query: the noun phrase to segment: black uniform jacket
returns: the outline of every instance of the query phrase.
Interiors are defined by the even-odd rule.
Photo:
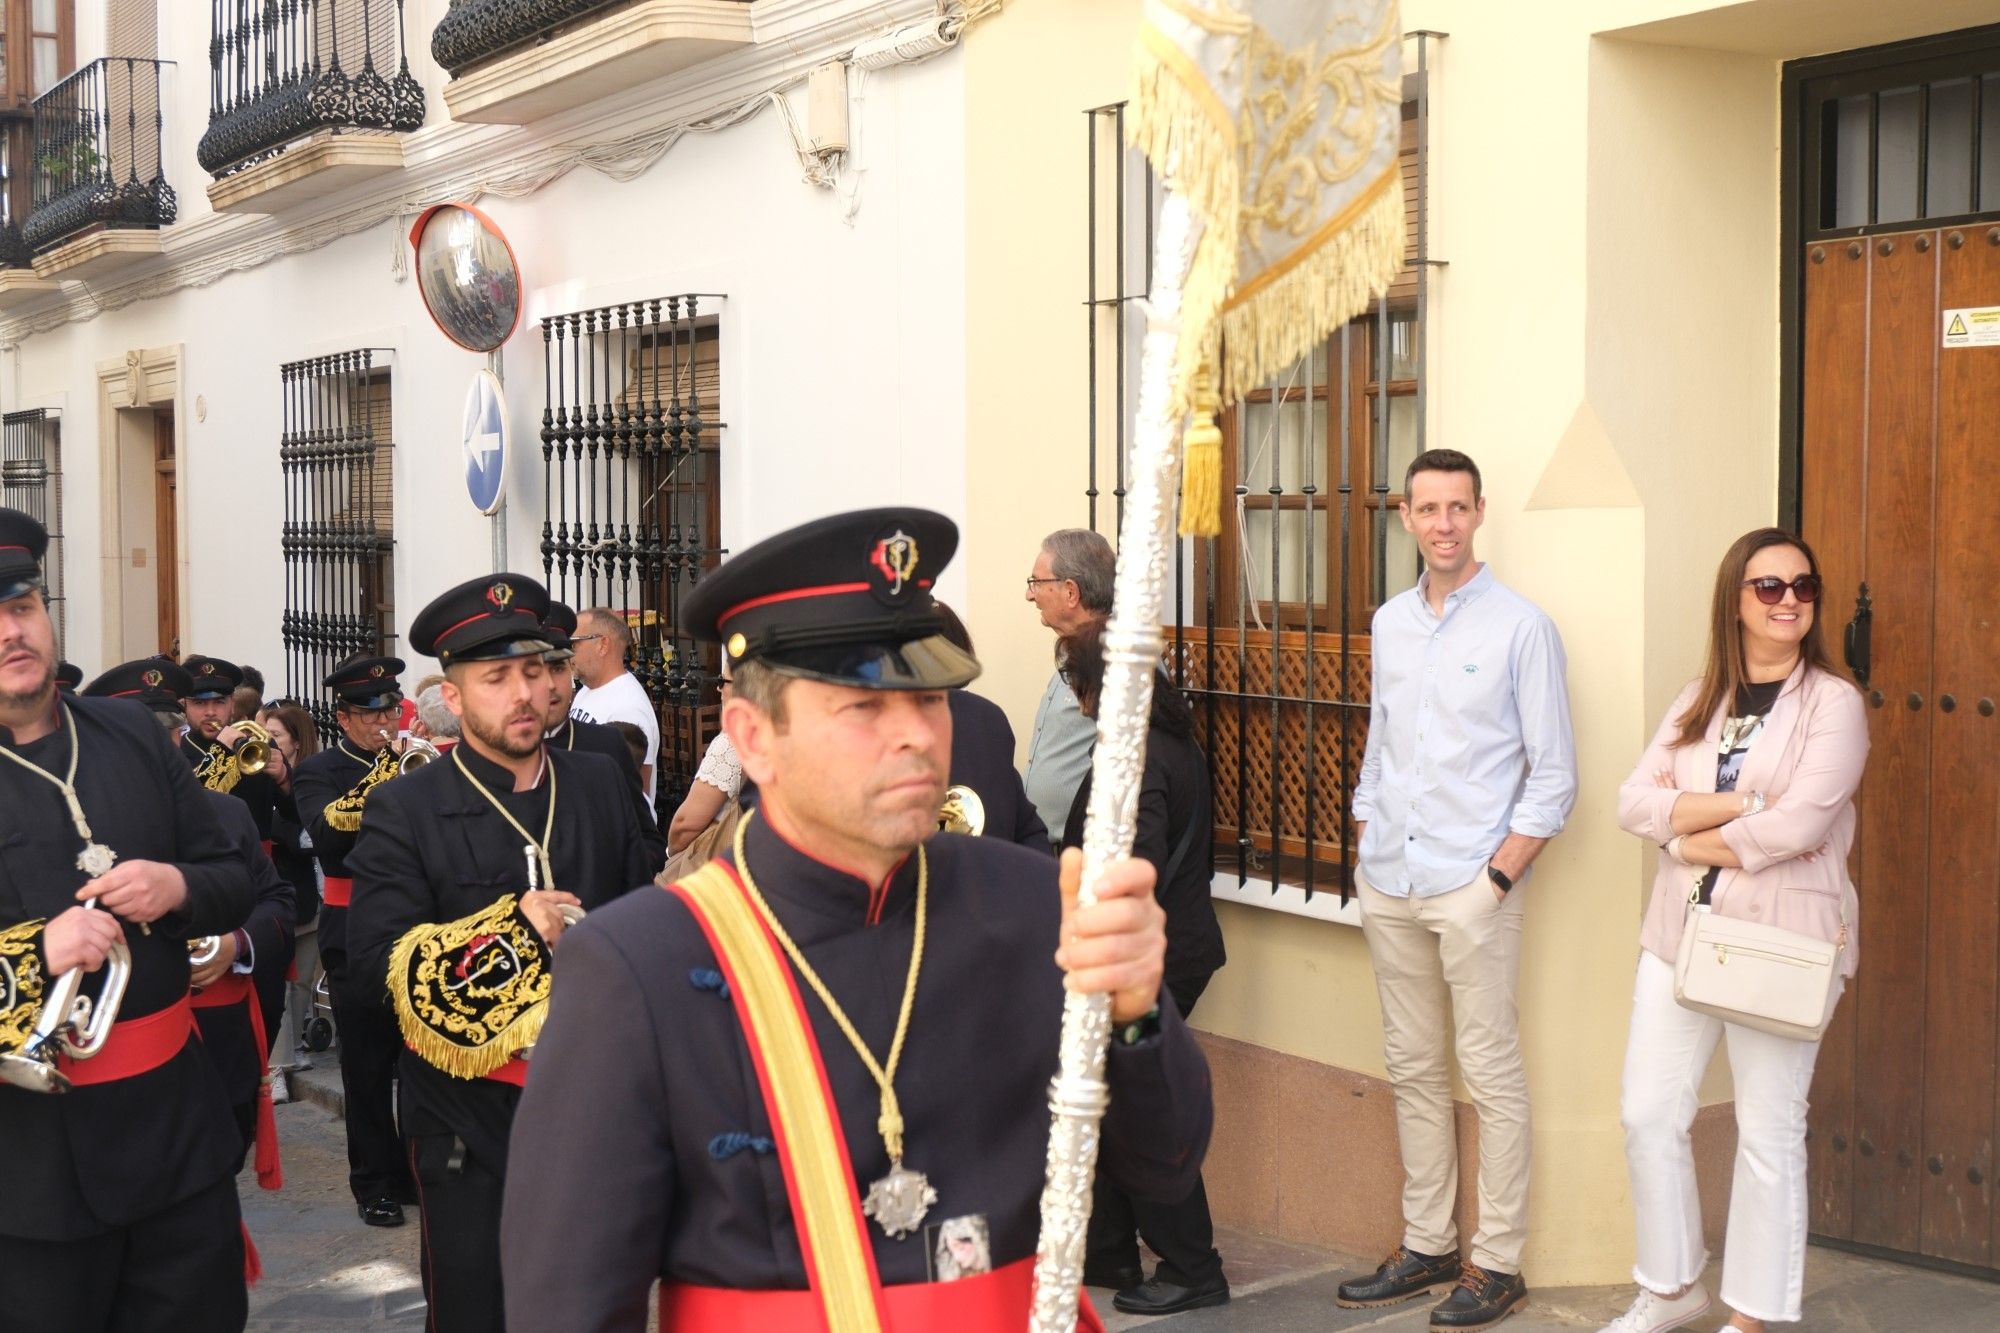
[[[312,923],[319,910],[319,895],[312,844],[301,819],[294,794],[281,789],[277,796],[274,811],[271,858],[279,873],[292,887],[295,907],[295,929],[303,929]]]
[[[549,748],[600,754],[612,760],[629,781],[636,818],[642,837],[647,842],[647,854],[656,874],[666,861],[666,839],[644,794],[639,766],[633,761],[630,748],[623,736],[609,725],[566,718],[563,726],[546,738]]]
[[[250,938],[254,958],[253,985],[261,998],[274,979],[280,985],[293,956],[294,892],[262,850],[252,817],[242,802],[220,793],[204,792],[254,885],[255,904],[242,927]],[[217,1066],[232,1106],[254,1101],[265,1067],[267,1051],[256,1044],[249,1016],[241,1003],[196,1010],[206,1052]]]
[[[354,746],[343,737],[332,748],[324,749],[299,763],[293,777],[294,799],[300,821],[326,877],[352,878],[346,860],[358,833],[334,829],[324,818],[326,807],[359,785],[373,767],[375,756]],[[330,970],[343,971],[347,947],[347,909],[329,906],[323,914],[318,929],[318,947]],[[402,778],[395,778],[375,789],[379,792]],[[372,807],[375,792],[368,798]]]
[[[241,1142],[215,1068],[194,1037],[168,1064],[133,1078],[48,1096],[0,1084],[0,1138],[7,1160],[0,1234],[47,1240],[74,1240],[133,1223],[212,1185],[236,1170]],[[150,935],[128,923],[125,934],[134,969],[118,1015],[124,1021],[158,1012],[185,996],[188,986],[186,938],[236,929],[250,915],[253,892],[240,857],[223,832],[211,806],[151,713],[134,701],[65,696],[81,747],[75,784],[93,834],[124,861],[151,860],[177,864],[188,885],[184,908],[152,924]],[[0,925],[53,917],[70,907],[86,876],[75,864],[81,845],[58,788],[10,763],[0,764]],[[17,751],[58,776],[67,771],[70,751],[65,729]]]
[[[1155,896],[1166,914],[1167,950],[1164,975],[1169,985],[1192,986],[1197,992],[1227,960],[1223,939],[1213,906],[1211,853],[1214,821],[1209,773],[1205,755],[1190,738],[1173,735],[1156,726],[1149,730],[1132,855],[1151,861],[1160,877]],[[1088,770],[1072,805],[1063,840],[1064,847],[1080,846],[1093,780]],[[1167,868],[1185,839],[1185,847],[1169,881]]]
[[[948,694],[953,726],[950,784],[970,786],[981,798],[986,820],[983,836],[1009,841],[1046,853],[1052,850],[1052,837],[1027,796],[1020,775],[1014,766],[1015,736],[1003,710],[991,701],[957,688]]]
[[[557,951],[553,999],[515,1125],[516,1161],[508,1179],[502,1237],[511,1327],[643,1331],[648,1287],[654,1277],[746,1290],[806,1289],[807,1275],[755,1069],[702,930],[676,895],[652,888],[625,898],[568,933]],[[905,1166],[926,1174],[939,1195],[926,1226],[974,1213],[987,1219],[995,1268],[1035,1252],[1050,1119],[1046,1092],[1057,1067],[1064,984],[1054,961],[1060,910],[1052,860],[992,838],[940,834],[929,841],[928,927],[917,994],[895,1083],[906,1125]],[[745,835],[756,885],[878,1058],[888,1054],[914,939],[916,857],[876,888],[795,850],[758,818]],[[1200,1050],[1164,994],[1159,1032],[1109,1054],[1110,1110],[1103,1123],[1102,1168],[1139,1198],[1177,1201],[1195,1184],[1213,1116],[1208,1071]],[[876,1083],[802,978],[798,985],[833,1095],[859,1191],[887,1172]],[[896,1241],[865,1224],[883,1283],[927,1281],[925,1229]]]
[[[359,837],[348,859],[356,884],[348,922],[351,963],[358,988],[386,997],[388,957],[395,943],[415,925],[453,921],[479,912],[504,895],[526,890],[525,842],[449,757],[386,783],[371,792]],[[551,750],[548,759],[556,794],[555,822],[548,843],[556,881],[540,887],[574,892],[592,912],[657,874],[632,813],[622,775],[600,755]],[[493,1079],[456,1079],[405,1049],[401,1061],[405,1135],[455,1134],[489,1170],[505,1172],[507,1135],[519,1089]],[[514,793],[512,774],[461,744],[453,755],[539,839],[548,811],[549,779],[531,791]]]

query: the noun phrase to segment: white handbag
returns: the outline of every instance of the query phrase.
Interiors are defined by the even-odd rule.
[[[1840,965],[1848,932],[1844,902],[1840,940],[1831,942],[1776,927],[1717,914],[1704,905],[1690,906],[1675,966],[1675,998],[1683,1007],[1775,1035],[1802,1041],[1818,1041],[1829,1024],[1844,986]]]

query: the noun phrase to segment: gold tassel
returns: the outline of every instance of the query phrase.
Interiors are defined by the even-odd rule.
[[[1221,405],[1215,382],[1215,371],[1211,359],[1204,357],[1195,373],[1192,391],[1192,415],[1183,437],[1183,459],[1179,532],[1184,536],[1215,537],[1221,530],[1221,433],[1215,419]]]
[[[516,897],[509,893],[482,911],[451,922],[418,924],[399,938],[392,948],[388,970],[389,994],[403,1040],[425,1061],[450,1076],[471,1080],[491,1074],[538,1040],[546,1016],[550,983],[546,953],[528,920],[519,912]],[[475,1018],[446,1010],[434,993],[452,954],[481,932],[507,935],[522,956],[522,968],[503,995],[491,997],[485,1013]]]

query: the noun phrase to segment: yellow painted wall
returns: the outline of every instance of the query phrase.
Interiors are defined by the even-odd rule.
[[[1758,0],[1728,7],[1649,0],[1539,0],[1535,5],[1406,0],[1403,26],[1450,33],[1432,48],[1431,170],[1431,294],[1429,442],[1467,450],[1484,468],[1489,504],[1478,554],[1554,617],[1565,638],[1581,780],[1578,807],[1532,880],[1520,1004],[1536,1117],[1533,1232],[1526,1263],[1540,1285],[1625,1281],[1632,1231],[1617,1108],[1637,926],[1655,854],[1614,827],[1615,791],[1675,690],[1699,665],[1712,569],[1727,543],[1777,514],[1779,59],[1825,50],[1828,31],[1880,41],[1950,27],[1961,0],[1915,0],[1886,28],[1874,0]],[[1049,666],[1049,640],[1021,599],[1020,584],[1044,530],[1080,520],[1085,393],[1083,109],[1123,97],[1138,0],[1015,0],[967,41],[968,337],[968,553],[972,625],[988,669],[982,688],[1007,708],[1024,740]],[[1382,1074],[1379,1015],[1365,943],[1354,927],[1222,904],[1230,961],[1203,997],[1200,1026],[1227,1037],[1368,1074]],[[1728,1097],[1719,1074],[1705,1099]]]

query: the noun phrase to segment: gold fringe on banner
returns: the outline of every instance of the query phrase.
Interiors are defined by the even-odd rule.
[[[1309,352],[1328,332],[1358,315],[1392,283],[1405,262],[1406,223],[1399,165],[1393,164],[1379,179],[1289,256],[1233,291],[1222,308],[1223,394],[1232,402],[1273,379]]]
[[[1231,113],[1179,46],[1149,23],[1141,26],[1134,90],[1128,110],[1127,136],[1178,195],[1187,199],[1202,228],[1182,296],[1182,336],[1176,402],[1184,404],[1205,336],[1219,312],[1235,271],[1240,187],[1236,132]]]
[[[476,914],[446,923],[428,923],[412,928],[394,944],[388,965],[388,988],[403,1040],[426,1061],[454,1078],[477,1079],[492,1073],[535,1043],[545,1020],[551,983],[548,948],[511,893]]]

